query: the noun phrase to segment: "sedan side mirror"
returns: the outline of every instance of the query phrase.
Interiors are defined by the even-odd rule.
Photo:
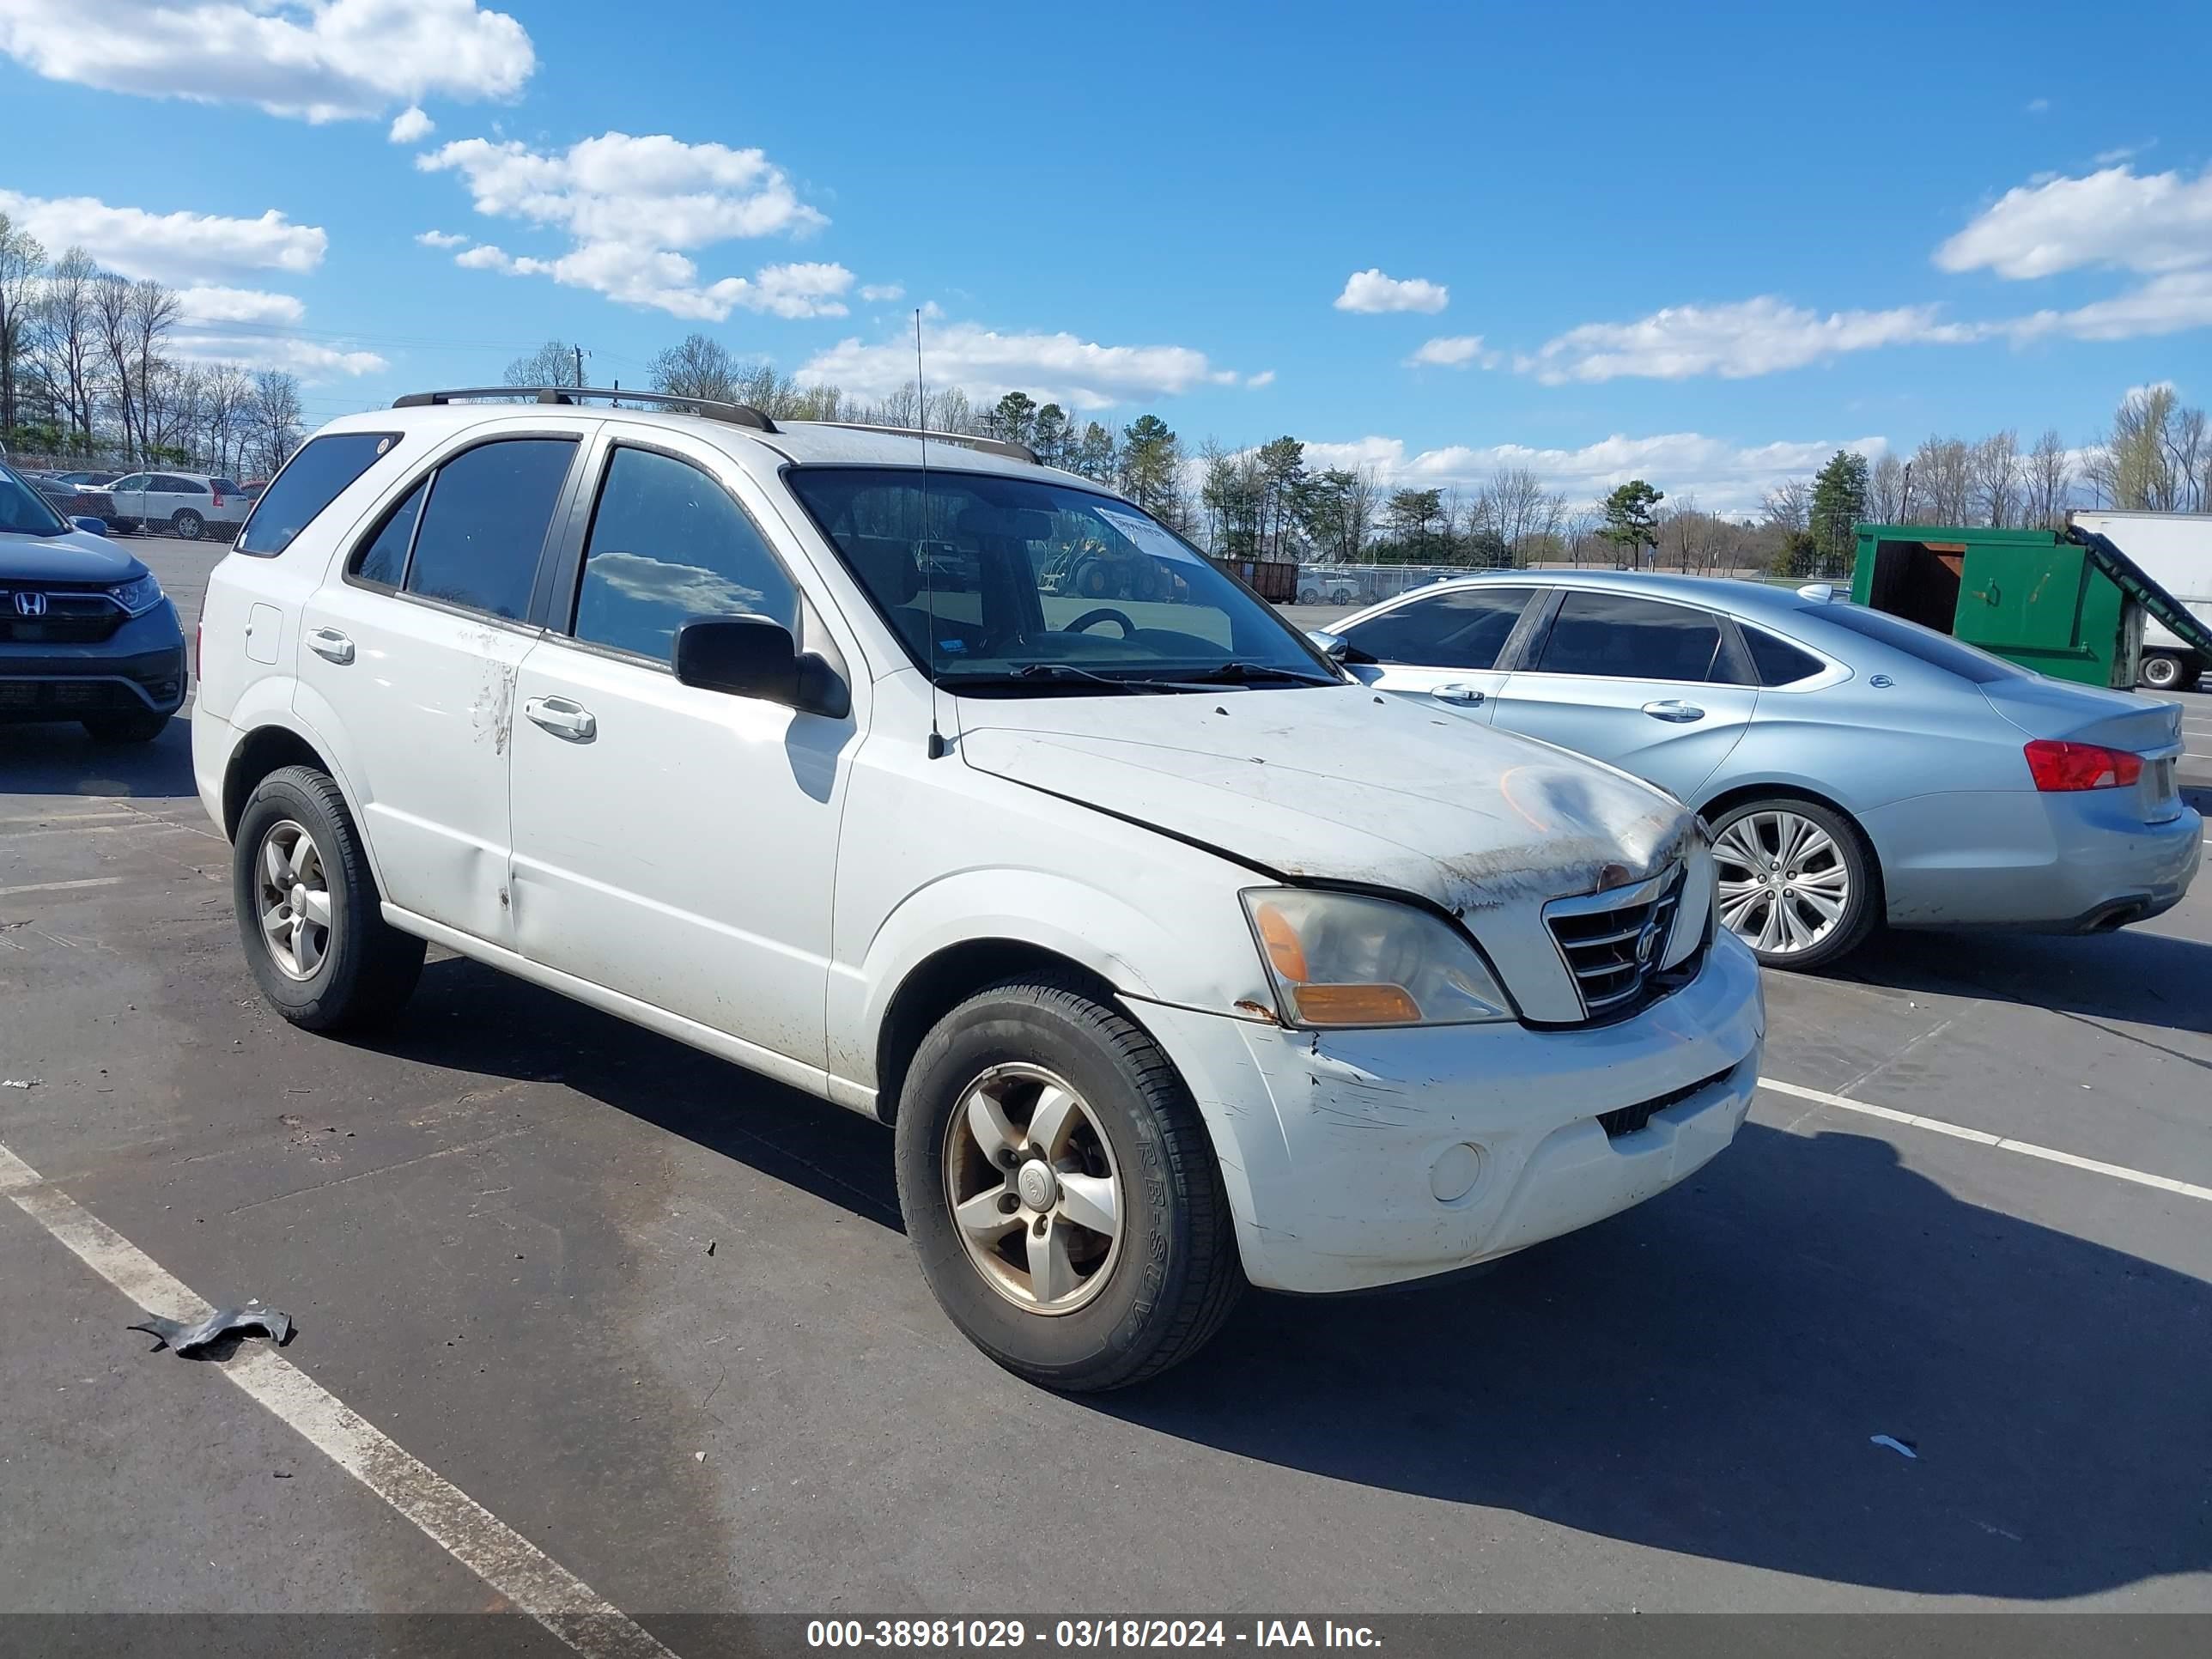
[[[1308,640],[1332,659],[1341,662],[1346,659],[1350,644],[1345,637],[1325,630],[1313,629],[1307,632]]]
[[[749,615],[695,619],[682,624],[677,631],[673,667],[678,682],[700,688],[775,702],[805,712],[841,720],[850,712],[850,692],[843,681],[818,654],[800,653],[790,631],[771,619]]]
[[[85,532],[105,537],[109,532],[105,520],[89,516],[76,516],[72,520],[74,527]]]

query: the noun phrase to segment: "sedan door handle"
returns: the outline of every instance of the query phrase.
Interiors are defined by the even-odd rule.
[[[318,654],[336,664],[349,664],[355,660],[356,647],[349,636],[338,630],[328,628],[319,628],[311,631],[307,637],[308,647]]]
[[[1672,723],[1691,723],[1704,718],[1705,712],[1702,708],[1678,700],[1663,700],[1644,703],[1641,710],[1650,717]]]
[[[1486,694],[1480,687],[1466,683],[1445,683],[1432,688],[1431,695],[1439,700],[1470,706],[1480,705],[1484,701]]]
[[[591,742],[596,736],[596,717],[572,701],[560,697],[532,697],[525,702],[526,717],[544,729],[570,742]]]

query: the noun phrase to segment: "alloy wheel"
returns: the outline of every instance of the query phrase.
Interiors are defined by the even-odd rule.
[[[272,960],[289,978],[301,981],[313,977],[328,956],[332,929],[332,908],[322,854],[310,833],[298,822],[286,818],[271,826],[264,837],[255,861],[260,927]]]
[[[1832,835],[1813,820],[1784,809],[1747,812],[1722,829],[1715,841],[1720,921],[1755,950],[1773,957],[1798,955],[1819,945],[1843,923],[1852,900],[1850,867]]]
[[[945,1195],[969,1261],[994,1290],[1027,1311],[1056,1316],[1088,1304],[1107,1283],[1118,1260],[1126,1198],[1109,1143],[1091,1107],[1066,1080],[1039,1066],[1011,1062],[992,1067],[970,1085],[947,1123],[944,1162]]]

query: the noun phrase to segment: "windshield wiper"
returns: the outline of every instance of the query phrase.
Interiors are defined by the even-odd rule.
[[[1153,691],[1160,683],[1149,680],[1115,678],[1064,664],[1032,663],[1008,671],[975,671],[939,675],[939,684],[949,690],[1032,689],[1051,684],[1055,690],[1095,685],[1122,694],[1141,694]]]
[[[1232,660],[1201,670],[1177,675],[1177,683],[1203,684],[1275,683],[1316,685],[1340,684],[1338,680],[1283,667]]]

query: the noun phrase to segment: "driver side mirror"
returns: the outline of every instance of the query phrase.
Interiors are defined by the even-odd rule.
[[[103,520],[88,516],[76,516],[71,520],[75,528],[84,532],[104,537],[108,534],[108,527]]]
[[[1342,662],[1347,659],[1349,641],[1342,636],[1322,629],[1307,630],[1307,639],[1333,660]]]
[[[803,712],[840,720],[850,713],[849,688],[818,654],[800,653],[790,631],[771,619],[747,615],[695,619],[683,623],[677,631],[673,665],[679,684],[779,703]]]

